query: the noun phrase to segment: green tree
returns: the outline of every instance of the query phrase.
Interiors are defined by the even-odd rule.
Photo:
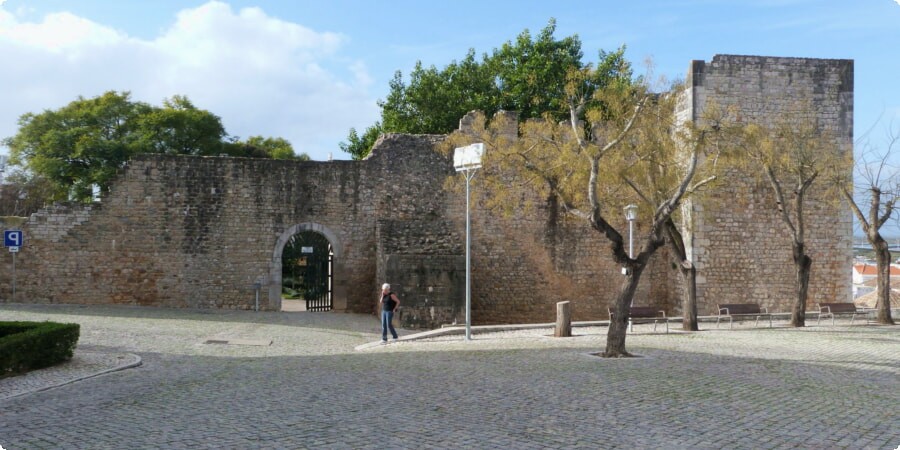
[[[373,126],[368,127],[361,137],[354,128],[349,129],[348,142],[341,142],[339,146],[341,150],[351,155],[352,159],[357,160],[362,160],[367,156],[377,140],[383,132],[383,129],[380,122],[376,122]]]
[[[284,138],[276,137],[251,136],[244,141],[238,140],[226,144],[225,153],[231,156],[279,159],[285,159],[303,161],[309,161],[310,157],[307,153],[296,154],[291,143]]]
[[[568,110],[565,100],[566,77],[569,70],[583,68],[581,42],[576,34],[557,41],[553,35],[556,29],[556,21],[552,19],[534,40],[527,29],[518,36],[515,42],[507,42],[494,51],[490,64],[495,68],[500,90],[500,109],[517,111],[522,118],[540,117],[548,112],[557,120],[567,118]]]
[[[111,179],[131,156],[144,151],[142,136],[137,127],[139,117],[152,111],[152,107],[145,103],[131,101],[129,92],[117,93],[112,91],[91,99],[80,98],[57,110],[47,110],[39,114],[25,113],[19,120],[19,132],[4,142],[11,149],[11,163],[27,167],[31,171],[44,177],[56,186],[50,199],[60,200],[72,197],[83,200],[90,199],[92,191],[91,185],[96,184],[106,191]]]
[[[420,134],[441,134],[450,132],[458,126],[459,119],[471,110],[483,110],[493,113],[499,105],[499,94],[494,81],[495,75],[491,70],[490,64],[476,62],[474,50],[470,50],[466,57],[460,62],[454,61],[440,71],[434,65],[425,69],[419,61],[410,75],[410,85],[403,84],[402,75],[398,70],[390,83],[390,91],[386,100],[378,103],[382,110],[382,126],[385,132]]]
[[[219,117],[208,111],[197,108],[187,97],[177,95],[163,101],[163,107],[155,107],[145,103],[131,100],[130,93],[110,91],[97,97],[86,99],[82,97],[57,110],[46,110],[40,114],[26,113],[20,117],[18,134],[3,141],[11,150],[11,163],[21,167],[53,185],[52,192],[40,201],[73,199],[84,201],[92,199],[92,185],[98,185],[102,192],[107,192],[112,179],[128,160],[136,154],[153,153],[195,155],[228,155],[267,158],[309,160],[308,154],[295,154],[290,143],[282,138],[251,137],[245,142],[227,140],[227,135]]]
[[[410,74],[409,83],[405,83],[401,72],[397,71],[389,84],[389,92],[386,98],[378,103],[381,110],[381,120],[367,129],[361,137],[355,129],[350,130],[347,143],[340,143],[341,149],[357,160],[367,156],[380,133],[449,134],[458,127],[460,118],[470,111],[479,110],[491,117],[498,110],[516,111],[522,119],[542,117],[547,114],[556,121],[568,118],[569,111],[563,100],[569,69],[583,69],[581,42],[577,35],[558,40],[554,38],[556,23],[552,18],[548,24],[534,39],[527,29],[521,33],[514,42],[507,42],[489,56],[485,54],[478,59],[473,48],[460,62],[454,61],[439,71],[434,65],[426,68],[419,61]],[[614,52],[599,52],[600,60],[593,78],[585,79],[582,87],[588,96],[594,88],[606,84],[611,76],[630,81],[631,67],[625,59],[623,47]]]
[[[222,152],[223,140],[226,133],[219,117],[207,111],[196,108],[187,97],[177,95],[163,101],[163,108],[154,108],[137,117],[136,128],[140,134],[142,152],[170,154],[197,155],[216,155]]]

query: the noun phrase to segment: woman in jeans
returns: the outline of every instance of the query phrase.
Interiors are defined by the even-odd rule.
[[[394,340],[398,339],[398,335],[392,324],[393,315],[399,306],[400,301],[396,294],[390,290],[390,284],[386,283],[382,285],[382,291],[380,300],[381,308],[382,334],[382,343],[387,343],[387,334],[389,330]]]

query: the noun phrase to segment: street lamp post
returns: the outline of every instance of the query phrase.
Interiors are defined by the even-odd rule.
[[[638,206],[634,204],[628,204],[624,209],[625,217],[629,224],[629,258],[633,258],[633,224],[637,217],[637,212]]]
[[[475,175],[476,170],[481,167],[481,158],[484,150],[484,146],[481,142],[463,147],[456,148],[454,154],[454,166],[457,172],[463,172],[466,180],[466,288],[466,296],[465,300],[466,306],[466,316],[465,339],[471,341],[471,284],[470,245],[471,239],[470,216],[470,181]]]
[[[625,217],[629,224],[629,254],[628,252],[629,259],[633,259],[633,225],[637,217],[638,206],[634,204],[630,204],[624,207]],[[633,302],[634,300],[632,295],[631,305],[630,303],[629,307],[633,306]],[[622,272],[627,274],[627,269]],[[629,325],[631,320],[629,316]]]

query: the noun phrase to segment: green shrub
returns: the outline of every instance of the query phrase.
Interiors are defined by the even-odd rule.
[[[0,378],[18,374],[28,371],[48,367],[66,361],[72,358],[80,333],[80,325],[49,322],[0,322]]]

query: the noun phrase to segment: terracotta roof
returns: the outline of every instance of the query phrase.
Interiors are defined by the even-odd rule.
[[[877,276],[877,266],[873,264],[854,264],[853,269],[862,275],[866,275]],[[890,267],[890,276],[900,276],[900,267],[892,265]]]
[[[877,291],[874,291],[854,299],[854,304],[859,307],[872,308],[876,308],[877,298]],[[900,308],[900,291],[892,288],[891,291],[891,299],[890,303],[892,308]]]

